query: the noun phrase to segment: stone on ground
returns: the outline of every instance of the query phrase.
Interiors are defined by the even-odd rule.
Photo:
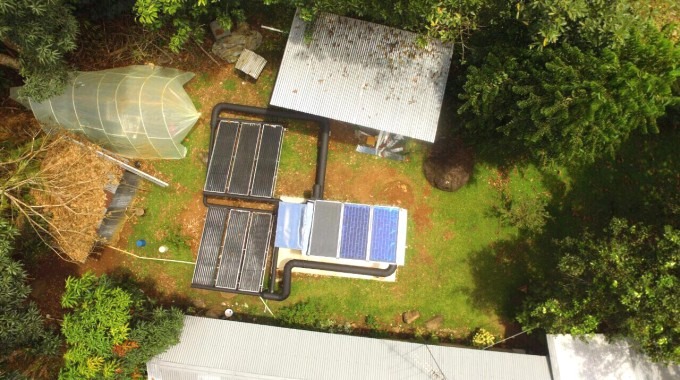
[[[444,320],[443,316],[439,315],[437,315],[427,321],[426,321],[424,325],[426,329],[431,330],[438,330],[442,325]]]
[[[403,321],[407,324],[411,324],[412,323],[420,317],[420,313],[418,311],[414,310],[412,311],[408,311],[403,313],[402,316]]]
[[[216,41],[212,47],[212,53],[224,60],[230,63],[235,63],[244,49],[253,50],[257,49],[262,44],[262,36],[259,32],[251,30],[246,24],[241,24],[236,31],[227,36]]]

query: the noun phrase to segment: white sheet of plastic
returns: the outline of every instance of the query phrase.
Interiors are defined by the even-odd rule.
[[[73,77],[63,94],[41,102],[29,101],[35,116],[47,131],[58,126],[70,131],[83,134],[91,141],[112,152],[131,158],[157,158],[174,159],[183,158],[188,150],[180,143],[189,132],[200,116],[183,87],[195,74],[174,69],[155,66],[130,66],[126,67],[92,72],[79,72]]]

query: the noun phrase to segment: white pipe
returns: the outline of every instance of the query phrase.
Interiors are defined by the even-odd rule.
[[[168,187],[169,184],[153,176],[119,160],[100,151],[95,151],[96,154],[103,158],[108,160],[137,175],[141,177],[162,187]]]
[[[99,156],[114,163],[123,168],[145,179],[162,187],[168,187],[169,184],[151,175],[136,168],[100,151],[94,150],[95,153]],[[67,137],[68,140],[74,143],[83,147],[87,147],[84,144],[74,139]]]
[[[267,26],[261,25],[261,28],[272,31],[277,32],[283,34],[288,34],[288,33],[282,30]]]

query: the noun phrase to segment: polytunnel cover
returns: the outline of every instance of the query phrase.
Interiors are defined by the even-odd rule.
[[[126,67],[92,72],[78,72],[68,84],[64,93],[41,102],[28,101],[35,116],[49,131],[55,124],[69,131],[83,134],[93,142],[110,151],[132,158],[161,158],[172,159],[183,158],[186,154],[186,148],[180,144],[200,116],[183,87],[195,74],[174,69],[155,66],[130,66]]]

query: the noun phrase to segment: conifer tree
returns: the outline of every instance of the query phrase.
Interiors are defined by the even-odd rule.
[[[62,92],[68,76],[69,68],[65,60],[65,55],[76,48],[76,40],[78,32],[78,24],[69,7],[63,0],[5,0],[0,2],[0,65],[19,71],[25,82],[20,95],[37,100],[42,100]]]

